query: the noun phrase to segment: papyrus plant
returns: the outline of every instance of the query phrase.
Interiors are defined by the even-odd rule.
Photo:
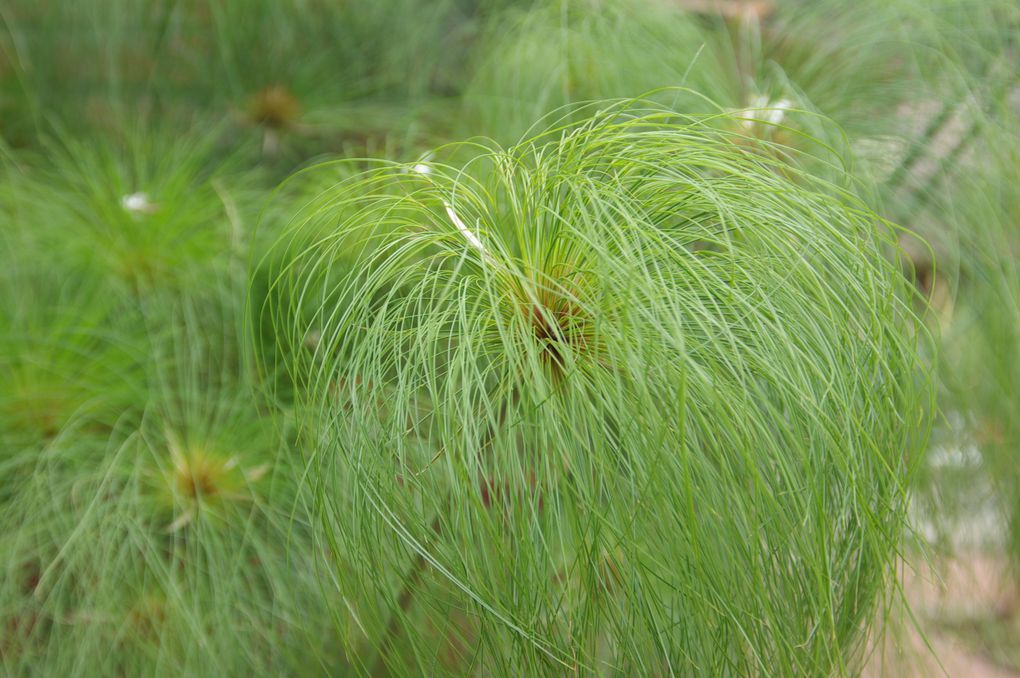
[[[915,326],[903,292],[891,229],[845,192],[781,165],[725,119],[685,117],[631,102],[515,147],[454,146],[419,167],[385,164],[341,182],[311,203],[279,246],[273,287],[261,310],[276,322],[281,345],[305,347],[290,360],[306,416],[304,437],[339,590],[349,609],[351,651],[364,671],[476,674],[829,675],[853,672],[870,624],[880,618],[905,517],[906,484],[925,433],[920,404],[929,394],[917,370]]]
[[[131,345],[142,369],[129,372],[117,363],[126,360],[104,344],[122,342],[123,327],[107,321],[92,342],[55,335],[77,359],[77,365],[61,364],[67,401],[81,403],[66,424],[17,391],[4,395],[0,430],[5,447],[0,457],[0,574],[0,671],[5,675],[285,675],[344,674],[347,670],[330,609],[341,601],[322,596],[317,574],[323,557],[309,526],[294,510],[307,504],[300,456],[290,445],[273,409],[254,394],[239,335],[244,292],[225,279],[222,285],[185,299],[168,292],[147,296],[135,311],[121,307],[121,315],[145,325],[141,340]],[[0,363],[1,373],[34,377],[35,388],[53,383],[22,367],[33,357],[16,354]],[[36,443],[21,431],[40,421],[59,430]],[[35,417],[25,422],[6,415],[13,405]],[[136,398],[111,418],[106,412],[128,396]],[[75,379],[104,371],[113,372],[105,381]],[[4,335],[4,348],[15,345],[18,335]],[[47,345],[40,348],[57,357],[64,355]],[[66,307],[59,309],[69,320],[75,317]]]
[[[701,90],[705,82],[710,80],[713,99],[730,99],[731,81],[723,75],[711,55],[701,56],[710,35],[701,29],[693,16],[675,4],[641,0],[567,0],[549,3],[526,3],[493,12],[475,48],[471,74],[463,95],[465,125],[472,134],[484,134],[500,140],[517,141],[547,115],[554,118],[570,112],[562,108],[568,104],[606,98],[638,96],[655,88],[689,86]],[[692,97],[679,97],[678,103],[686,113],[701,102]]]
[[[654,89],[684,87],[707,95],[722,106],[747,113],[740,124],[759,135],[771,135],[791,145],[796,139],[786,127],[820,136],[826,131],[812,118],[787,115],[793,111],[819,111],[843,127],[831,140],[888,135],[899,129],[895,109],[900,104],[916,105],[923,81],[913,41],[918,38],[919,24],[932,10],[908,12],[912,0],[890,2],[821,0],[742,4],[746,12],[715,12],[726,7],[736,9],[741,3],[641,0],[565,0],[527,4],[492,14],[488,31],[475,47],[475,66],[462,98],[470,131],[515,141],[544,115],[565,116],[567,104],[607,98],[639,96]],[[706,112],[705,101],[674,88],[661,100],[683,113]],[[773,123],[757,125],[755,119]]]
[[[245,233],[217,220],[217,194],[230,205],[234,194],[217,181],[217,192],[197,178],[185,143],[179,153],[148,162],[152,156],[99,153],[48,159],[31,158],[5,172],[0,193],[0,532],[0,675],[273,675],[344,674],[346,664],[329,609],[340,601],[321,596],[317,572],[323,558],[309,525],[295,509],[308,503],[308,488],[300,482],[305,465],[292,444],[280,411],[263,398],[242,339],[247,272],[240,249]],[[118,261],[137,262],[130,286]]]
[[[1020,432],[1017,422],[1020,409],[1017,387],[1020,371],[1013,357],[1020,337],[1020,266],[1016,263],[1020,248],[1020,192],[1012,182],[1001,180],[1020,169],[1020,155],[1016,152],[1020,129],[1015,123],[986,133],[980,148],[981,165],[964,176],[955,176],[946,182],[953,190],[936,203],[957,230],[960,262],[958,288],[950,322],[943,333],[944,345],[942,371],[946,388],[946,410],[954,413],[955,430],[964,452],[979,451],[969,462],[977,465],[995,494],[994,506],[1003,517],[1003,543],[1015,573],[1020,575],[1020,473],[1017,466]],[[973,487],[953,488],[943,481],[940,493],[978,494]]]

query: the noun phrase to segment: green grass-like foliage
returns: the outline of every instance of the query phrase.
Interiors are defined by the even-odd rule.
[[[503,140],[517,141],[547,115],[572,103],[608,98],[637,96],[656,88],[690,86],[711,80],[713,99],[730,99],[729,82],[709,57],[699,58],[708,37],[679,6],[645,0],[566,0],[562,2],[541,2],[512,8],[492,16],[475,54],[476,67],[464,91],[465,122],[470,131]],[[685,96],[681,104],[689,112],[703,102]],[[673,89],[674,94],[686,94],[682,90]]]
[[[1020,468],[1017,463],[1017,452],[1020,447],[1020,401],[1016,393],[1020,372],[1015,356],[1020,337],[1020,191],[1015,184],[1000,178],[1014,175],[1020,168],[1020,155],[1017,151],[1020,129],[1015,125],[989,132],[986,146],[981,147],[982,167],[967,176],[956,178],[952,183],[957,192],[939,206],[949,212],[959,232],[961,255],[960,287],[951,323],[944,334],[945,351],[943,375],[947,388],[946,403],[963,417],[962,434],[981,451],[982,468],[995,491],[1003,517],[1005,551],[1016,573],[1020,573]]]
[[[4,171],[0,201],[0,511],[0,675],[108,675],[199,676],[344,674],[346,664],[331,621],[335,599],[323,597],[317,575],[322,552],[299,508],[309,502],[302,458],[288,433],[283,413],[262,397],[244,340],[247,235],[241,211],[233,212],[234,196],[248,196],[220,172],[206,172],[203,147],[178,138],[176,154],[150,136],[148,143],[121,149],[106,141],[96,153],[69,143],[45,162],[27,155]],[[134,190],[146,193],[142,210],[120,199]]]
[[[155,320],[133,354],[142,362],[142,373],[115,372],[103,382],[75,378],[117,368],[106,336],[86,342],[56,335],[78,363],[56,364],[68,386],[42,393],[63,398],[60,410],[43,400],[17,400],[21,417],[0,417],[0,433],[10,445],[0,457],[0,519],[6,527],[0,535],[0,625],[0,672],[4,675],[304,675],[345,672],[326,599],[315,574],[321,557],[306,523],[293,515],[303,502],[300,455],[290,446],[264,404],[254,399],[239,347],[240,290],[215,289],[201,299],[177,300],[167,293],[146,300],[141,312]],[[131,400],[111,425],[102,416],[118,392]],[[37,389],[48,382],[21,368],[31,360],[16,354],[0,366],[26,372]],[[74,399],[82,402],[57,434],[52,430]]]
[[[298,346],[290,365],[309,413],[304,428],[338,584],[354,620],[347,640],[362,669],[373,672],[532,675],[578,670],[600,674],[823,675],[851,673],[881,608],[905,517],[906,487],[925,430],[920,413],[929,391],[917,377],[915,329],[896,262],[893,230],[844,191],[797,173],[726,117],[683,118],[646,104],[624,101],[583,122],[505,149],[483,143],[452,146],[426,166],[383,165],[343,181],[311,203],[278,247],[275,282],[263,309],[277,324],[281,345]]]

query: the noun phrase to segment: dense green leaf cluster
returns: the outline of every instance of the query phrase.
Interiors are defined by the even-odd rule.
[[[1020,333],[1016,190],[1018,10],[1012,0],[721,0],[6,0],[0,6],[0,667],[3,675],[560,675],[855,675],[897,600],[896,558],[916,559],[907,506],[954,489],[935,471],[913,486],[932,423],[938,445],[978,449],[977,475],[994,487],[1019,562],[1015,344]]]
[[[784,665],[797,674],[826,675],[847,670],[882,597],[904,523],[908,481],[923,440],[924,385],[914,385],[919,370],[904,279],[889,256],[896,246],[891,229],[851,197],[776,160],[714,116],[678,118],[665,110],[623,102],[587,121],[511,148],[446,149],[476,152],[466,164],[388,165],[355,175],[323,193],[287,239],[268,308],[292,346],[313,335],[314,346],[291,365],[311,414],[306,428],[334,555],[343,565],[338,583],[362,625],[351,646],[367,643],[397,673],[477,668],[520,675],[560,671],[750,675]]]

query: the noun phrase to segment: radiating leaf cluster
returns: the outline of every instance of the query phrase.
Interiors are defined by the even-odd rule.
[[[450,147],[459,164],[383,165],[340,182],[313,201],[280,246],[275,286],[264,307],[290,345],[306,344],[290,363],[311,414],[302,428],[315,453],[312,470],[338,566],[337,580],[360,627],[349,639],[352,648],[374,647],[376,664],[399,672],[542,672],[755,674],[780,665],[811,676],[853,671],[867,625],[877,613],[906,514],[906,485],[923,440],[924,383],[919,384],[912,316],[896,264],[893,230],[844,191],[802,174],[714,116],[683,117],[632,101],[513,148]]]

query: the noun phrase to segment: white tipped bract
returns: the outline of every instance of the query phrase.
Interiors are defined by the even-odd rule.
[[[491,255],[476,234],[468,228],[455,212],[452,206],[449,202],[443,201],[448,216],[453,224],[469,243],[473,247],[479,251],[488,262],[493,262]]]

